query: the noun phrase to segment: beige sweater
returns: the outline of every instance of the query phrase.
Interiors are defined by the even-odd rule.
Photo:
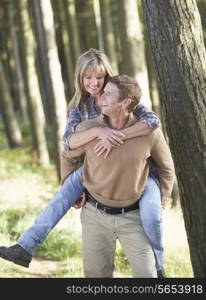
[[[162,199],[164,202],[171,194],[175,175],[173,162],[169,148],[162,133],[161,129],[157,128],[150,135],[132,138],[124,141],[123,145],[113,148],[106,160],[103,154],[98,158],[93,149],[99,140],[96,139],[77,149],[73,150],[63,151],[61,162],[61,170],[62,184],[70,173],[76,169],[78,165],[78,159],[81,154],[85,153],[83,169],[83,185],[97,201],[106,205],[116,207],[125,207],[130,205],[137,201],[141,196],[145,188],[149,171],[149,158],[152,157],[158,166],[158,171],[160,179]],[[77,127],[76,132],[87,130],[94,127],[103,127],[108,126],[104,117],[101,114],[98,118],[82,122]],[[136,122],[135,117],[131,114],[130,118],[125,127],[129,127]]]

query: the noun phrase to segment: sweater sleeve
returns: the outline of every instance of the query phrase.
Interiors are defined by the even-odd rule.
[[[168,145],[161,130],[159,129],[158,129],[154,132],[155,136],[151,153],[151,155],[154,160],[157,164],[157,170],[159,175],[161,192],[162,202],[163,206],[164,206],[167,200],[170,199],[174,183],[175,175],[174,165],[170,150]]]
[[[152,129],[156,129],[156,128],[160,127],[160,120],[156,113],[155,113],[149,108],[141,104],[140,104],[135,108],[134,112],[135,116],[137,116],[139,122],[145,123],[146,125]]]

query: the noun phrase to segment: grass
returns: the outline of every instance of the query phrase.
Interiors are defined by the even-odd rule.
[[[33,152],[29,146],[10,150],[7,148],[5,138],[0,125],[0,178],[1,182],[0,189],[0,218],[1,222],[0,231],[0,245],[10,245],[16,242],[21,233],[32,224],[36,216],[46,205],[52,198],[59,188],[59,184],[54,165],[46,169],[40,167]],[[81,228],[79,216],[79,210],[71,209],[62,219],[52,231],[44,242],[37,247],[34,258],[29,269],[24,268],[6,261],[0,259],[0,278],[7,277],[5,278],[17,277],[21,278],[28,277],[50,277],[54,278],[83,277],[81,250]],[[165,267],[168,277],[183,278],[189,278],[193,277],[183,219],[180,208],[178,207],[174,209],[167,207],[165,211]],[[127,260],[118,242],[115,260],[115,270],[114,277],[131,277],[131,271]]]
[[[65,260],[73,256],[80,257],[81,253],[81,241],[80,236],[74,233],[75,232],[71,232],[64,230],[54,230],[48,237],[45,241],[45,242],[40,244],[37,249],[35,253],[35,256],[49,260],[56,260],[58,261]]]

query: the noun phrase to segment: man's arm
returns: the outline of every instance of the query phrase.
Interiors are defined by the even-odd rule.
[[[163,206],[164,206],[167,200],[170,199],[174,183],[175,178],[175,174],[174,165],[170,150],[168,145],[161,130],[159,129],[154,133],[155,135],[153,146],[151,153],[151,155],[154,160],[157,164],[158,168],[157,170],[159,175],[160,181],[161,194],[162,198],[162,202]]]
[[[61,155],[60,161],[61,177],[61,184],[63,184],[65,180],[72,172],[78,168],[79,158],[85,151],[84,147],[79,147],[78,149],[72,150],[63,150],[62,154]]]

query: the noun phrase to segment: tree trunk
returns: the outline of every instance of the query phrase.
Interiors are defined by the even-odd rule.
[[[145,19],[148,26],[152,49],[157,70],[160,87],[161,97],[161,101],[164,111],[168,134],[171,148],[175,164],[185,224],[190,251],[191,260],[195,277],[206,277],[206,178],[206,137],[205,133],[206,123],[206,58],[199,13],[196,4],[194,0],[187,1],[167,0],[144,0]]]
[[[105,52],[103,36],[102,21],[100,14],[100,1],[98,0],[93,0],[93,7],[95,19],[96,27],[97,30],[98,44],[99,45],[98,48],[99,49]]]
[[[110,1],[108,0],[100,0],[100,8],[102,24],[104,47],[105,52],[108,56],[110,60],[113,70],[115,74],[118,74],[118,66],[117,51],[116,47],[115,38],[112,20],[111,13]]]
[[[29,7],[32,13],[32,17],[33,22],[32,22],[35,35],[37,42],[37,52],[39,71],[39,76],[40,80],[39,81],[41,88],[42,93],[44,100],[44,109],[47,121],[51,123],[52,121],[52,95],[53,97],[52,92],[51,83],[50,79],[48,75],[49,71],[47,62],[46,47],[42,22],[42,17],[41,12],[40,5],[39,1],[31,0],[29,0]]]
[[[83,0],[76,0],[75,5],[76,3],[76,8],[78,24],[78,28],[80,37],[80,45],[82,52],[86,51],[90,48],[98,48],[98,41],[94,15],[93,4],[93,0],[81,1]]]
[[[197,3],[201,19],[203,31],[204,43],[206,48],[206,0],[197,0]]]
[[[18,109],[19,100],[17,91],[16,80],[15,63],[13,57],[13,46],[11,36],[11,28],[9,22],[9,15],[10,11],[9,6],[9,2],[7,1],[1,1],[0,4],[1,13],[0,17],[0,21],[1,43],[2,50],[1,55],[1,57],[3,65],[3,68],[7,75],[7,81],[8,87],[10,91],[11,97],[11,101],[12,99],[14,109]]]
[[[36,72],[35,62],[34,45],[34,40],[29,21],[29,16],[27,6],[27,0],[22,0],[19,2],[20,6],[20,11],[22,20],[24,36],[25,44],[25,56],[26,54],[25,60],[27,80],[27,88],[29,96],[27,99],[28,101],[29,116],[30,116],[32,135],[33,137],[34,147],[37,151],[39,160],[41,164],[45,167],[49,165],[49,156],[46,141],[44,129],[45,124],[45,120],[41,97],[38,80]]]
[[[16,91],[18,95],[19,102],[19,106],[22,117],[25,121],[28,121],[28,115],[27,104],[25,88],[23,75],[23,71],[19,49],[17,34],[17,25],[15,21],[14,14],[15,13],[14,8],[16,9],[16,7],[13,2],[8,2],[8,6],[9,24],[11,36],[11,41],[13,56],[13,58],[15,62],[15,71],[16,81],[15,79],[16,85]]]
[[[73,61],[77,62],[76,61],[77,59],[81,53],[80,47],[79,34],[77,21],[76,12],[75,1],[73,0],[66,0],[67,5],[68,19],[68,25],[69,35],[71,43],[71,46]]]
[[[69,16],[67,6],[67,0],[63,0],[63,2],[59,1],[52,1],[54,9],[55,7],[54,14],[54,21],[56,17],[56,24],[55,28],[56,32],[56,40],[59,51],[59,57],[61,62],[62,68],[62,72],[64,79],[65,92],[67,96],[68,102],[67,100],[68,103],[70,98],[71,99],[74,93],[74,66],[76,61],[73,60],[72,51],[72,42],[70,34],[69,25]]]
[[[118,1],[120,22],[122,23],[121,34],[121,45],[123,58],[124,73],[132,76],[136,78],[140,85],[142,90],[141,102],[147,106],[151,107],[151,102],[150,98],[148,77],[145,53],[144,41],[142,32],[136,0],[121,0]]]
[[[66,121],[66,101],[63,82],[61,71],[61,66],[59,61],[56,43],[54,25],[53,14],[50,0],[41,0],[40,3],[42,14],[42,21],[44,29],[45,40],[46,42],[47,60],[49,72],[48,75],[50,78],[52,84],[53,102],[53,126],[54,130],[55,154],[55,160],[57,168],[58,174],[60,177],[60,155],[63,149],[62,138],[65,129]]]
[[[22,145],[22,137],[20,129],[18,125],[13,107],[12,100],[10,94],[9,88],[7,82],[5,78],[5,72],[4,72],[1,60],[0,61],[0,88],[1,92],[0,97],[0,108],[6,134],[8,142],[10,148],[14,148]]]

